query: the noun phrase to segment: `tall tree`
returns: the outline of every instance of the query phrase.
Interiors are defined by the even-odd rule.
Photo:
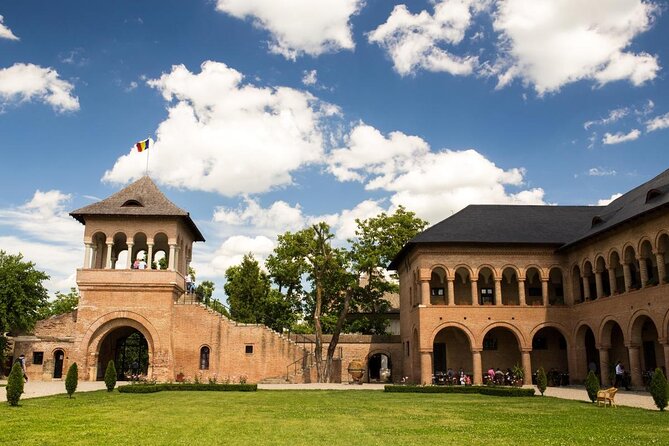
[[[60,292],[56,292],[56,296],[54,300],[48,302],[46,306],[42,310],[40,314],[40,319],[45,319],[52,316],[68,313],[74,311],[78,305],[80,297],[78,290],[72,286],[69,293],[65,294]]]
[[[22,254],[14,255],[8,254],[4,251],[0,251],[0,333],[11,331],[26,331],[32,329],[36,320],[38,320],[43,308],[47,306],[48,296],[46,288],[43,286],[43,282],[49,279],[49,275],[35,269],[35,265],[31,262],[24,262]]]
[[[225,291],[228,297],[228,303],[232,318],[237,321],[247,323],[260,323],[263,315],[264,302],[267,298],[270,291],[270,281],[268,275],[260,269],[260,265],[251,253],[244,255],[241,264],[229,267],[225,272],[226,282],[224,286]]]

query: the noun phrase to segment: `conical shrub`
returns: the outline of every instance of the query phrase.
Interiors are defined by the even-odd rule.
[[[12,406],[17,406],[21,396],[24,390],[24,382],[23,371],[20,363],[16,362],[13,366],[11,370],[6,388],[7,398],[8,403]]]
[[[70,367],[67,373],[65,383],[66,391],[71,399],[72,395],[76,390],[78,383],[78,367],[75,361]]]
[[[666,406],[667,408],[669,395],[669,390],[667,380],[664,375],[660,368],[656,368],[655,372],[654,372],[650,383],[649,390],[657,407],[663,412]]]
[[[115,368],[115,364],[113,360],[109,360],[108,364],[105,372],[104,379],[108,392],[113,391],[117,381],[117,373]]]
[[[545,391],[547,387],[547,377],[545,371],[543,367],[540,367],[537,373],[537,387],[543,397]]]
[[[589,398],[593,402],[595,402],[597,397],[597,393],[600,389],[599,379],[592,370],[588,374],[585,383],[586,390]]]

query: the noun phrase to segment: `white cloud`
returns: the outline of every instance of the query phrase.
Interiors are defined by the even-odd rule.
[[[455,46],[462,42],[475,14],[484,9],[490,1],[484,0],[442,0],[435,3],[433,15],[424,10],[417,14],[412,14],[405,5],[396,5],[385,23],[368,33],[369,42],[378,44],[387,52],[393,61],[394,68],[401,76],[413,74],[419,69],[437,72],[447,72],[453,75],[470,75],[478,65],[478,57],[473,55],[459,56],[444,47],[448,45]]]
[[[602,119],[588,121],[584,123],[584,129],[587,130],[594,125],[600,125],[604,126],[615,122],[625,117],[630,113],[630,109],[626,107],[611,110],[606,118],[600,118]]]
[[[314,69],[309,71],[304,71],[303,74],[302,83],[306,86],[312,86],[316,84],[317,82],[317,70]]]
[[[0,107],[7,104],[28,102],[36,100],[50,105],[55,111],[62,112],[79,110],[79,102],[77,97],[72,94],[74,86],[70,83],[61,79],[54,68],[45,68],[32,64],[17,63],[8,68],[0,69]]]
[[[646,132],[650,132],[667,128],[669,128],[669,112],[663,115],[657,116],[647,121],[646,122]]]
[[[356,15],[364,4],[362,0],[217,0],[215,9],[240,19],[252,18],[256,26],[268,30],[271,34],[270,51],[293,60],[304,54],[315,56],[344,49],[351,50],[355,47],[349,21],[352,15]]]
[[[591,176],[614,176],[618,173],[615,170],[611,169],[606,169],[599,167],[593,167],[588,170],[588,175]]]
[[[619,132],[613,134],[606,132],[602,140],[602,144],[608,145],[617,144],[635,140],[638,139],[641,133],[638,129],[632,129],[629,133]]]
[[[322,119],[340,112],[337,107],[319,101],[309,93],[285,87],[259,87],[243,82],[243,75],[222,63],[207,61],[202,64],[200,74],[192,73],[183,65],[176,66],[159,78],[148,80],[148,85],[160,91],[166,101],[170,102],[167,118],[159,125],[150,160],[152,177],[162,184],[195,190],[212,191],[229,196],[265,192],[277,187],[290,185],[293,181],[291,173],[296,170],[321,161],[324,157]],[[144,154],[131,151],[118,159],[112,169],[105,173],[103,180],[121,183],[141,177],[144,173]]]
[[[3,22],[4,22],[4,18],[1,14],[0,17],[0,39],[16,40],[17,41],[20,39],[15,35],[13,33]]]
[[[253,253],[255,258],[262,264],[267,257],[273,250],[275,246],[275,242],[265,236],[247,237],[249,236],[233,236],[225,240],[214,254],[212,262],[213,271],[222,276],[229,267],[240,264],[245,254]]]
[[[520,78],[527,84],[532,84],[539,95],[556,91],[566,84],[585,79],[594,80],[600,85],[613,81],[627,79],[635,85],[640,85],[655,78],[660,68],[657,57],[644,52],[634,53],[627,51],[633,39],[651,27],[660,8],[652,1],[632,0],[605,0],[585,2],[581,0],[500,0],[494,18],[494,29],[501,34],[500,58],[491,70],[498,75],[498,87],[503,87],[515,78]]]
[[[72,197],[57,190],[42,192],[37,190],[31,200],[20,206],[0,209],[0,226],[6,229],[13,234],[0,236],[0,248],[13,254],[22,253],[26,259],[35,262],[37,268],[46,271],[51,277],[47,287],[52,291],[65,291],[75,284],[74,280],[75,270],[83,264],[83,227],[69,216],[65,207]]]
[[[285,231],[297,231],[304,227],[306,219],[299,204],[294,207],[284,201],[277,201],[267,208],[263,208],[258,201],[250,198],[245,198],[244,205],[234,209],[220,207],[215,210],[213,222],[234,226],[251,226],[256,233],[270,236],[274,236]]]
[[[622,193],[615,193],[617,194],[613,194],[610,198],[606,199],[602,199],[598,200],[597,204],[595,205],[600,206],[605,206],[609,204],[615,200],[623,195]]]

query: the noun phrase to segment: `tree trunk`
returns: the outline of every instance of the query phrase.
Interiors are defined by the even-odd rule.
[[[332,376],[332,367],[333,359],[339,339],[341,331],[345,322],[349,307],[352,293],[350,289],[346,291],[343,307],[336,324],[332,336],[327,352],[325,372],[325,382],[331,382]]]
[[[315,351],[314,351],[317,376],[317,382],[323,382],[322,369],[322,330],[320,318],[322,309],[322,289],[319,278],[316,281],[316,304],[314,314],[315,340]]]

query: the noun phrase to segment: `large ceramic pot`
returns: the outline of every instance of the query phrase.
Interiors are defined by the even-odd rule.
[[[362,379],[365,372],[364,363],[358,359],[354,359],[349,363],[348,368],[348,372],[351,376],[352,382],[358,384],[362,384]]]

